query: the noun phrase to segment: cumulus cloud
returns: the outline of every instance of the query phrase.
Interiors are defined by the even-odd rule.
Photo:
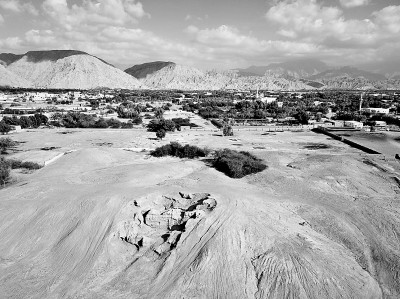
[[[373,13],[369,19],[346,19],[342,10],[336,7],[323,6],[323,4],[314,0],[298,0],[292,1],[286,0],[270,8],[266,14],[266,19],[278,26],[277,33],[287,38],[306,40],[336,48],[351,47],[357,48],[364,47],[376,46],[381,42],[390,38],[395,38],[394,34],[400,32],[400,6],[390,6]]]
[[[0,40],[0,47],[4,49],[19,49],[21,46],[22,42],[21,38],[17,37],[9,37],[2,40]]]
[[[369,0],[340,0],[340,3],[343,7],[350,8],[362,6],[369,4]]]
[[[386,31],[387,34],[396,34],[400,33],[400,6],[388,6],[379,11],[373,13],[374,19],[375,17],[375,22],[381,29],[381,31]],[[386,32],[382,32],[383,34]],[[395,35],[392,37],[396,37]]]
[[[26,12],[36,16],[39,14],[38,10],[32,5],[32,3],[27,2],[23,2],[19,0],[0,0],[0,8],[1,8],[6,11],[11,11],[9,12],[17,13]]]
[[[66,0],[45,0],[42,6],[46,14],[61,26],[70,31],[73,27],[82,25],[85,26],[95,26],[122,25],[134,22],[146,16],[150,18],[150,15],[144,11],[142,3],[134,0],[104,0],[100,2],[89,0],[83,1],[81,5],[73,4],[70,8]]]
[[[196,48],[202,53],[206,53],[209,60],[213,61],[216,65],[221,66],[221,62],[225,67],[229,67],[229,64],[245,64],[246,60],[261,63],[267,59],[278,59],[286,56],[299,55],[304,55],[318,52],[318,47],[312,43],[291,41],[269,40],[260,39],[250,34],[245,34],[235,27],[226,25],[222,25],[218,27],[201,29],[192,25],[186,28],[185,32],[192,38],[192,42],[196,44]]]

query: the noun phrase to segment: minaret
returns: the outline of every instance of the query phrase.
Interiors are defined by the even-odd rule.
[[[361,95],[359,107],[359,112],[361,112],[363,99],[363,93],[361,93]]]
[[[260,98],[259,97],[259,89],[257,86],[256,99]]]

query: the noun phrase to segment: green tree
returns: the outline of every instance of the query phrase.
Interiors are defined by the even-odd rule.
[[[166,131],[163,129],[161,129],[157,131],[156,134],[157,138],[161,139],[162,140],[166,135]]]
[[[151,120],[147,126],[148,131],[152,132],[156,132],[160,130],[161,129],[165,130],[166,132],[171,131],[175,131],[175,123],[171,120],[166,120],[163,118],[159,119],[155,119]]]
[[[223,129],[223,135],[226,136],[233,136],[233,131],[232,126],[228,125],[225,125]]]
[[[16,146],[18,144],[10,138],[9,137],[5,138],[3,137],[1,138],[0,139],[0,146],[1,154],[3,154],[7,153],[7,150]]]
[[[1,121],[0,124],[0,131],[3,135],[6,134],[11,131],[11,126],[3,121]]]
[[[164,111],[163,109],[159,107],[160,108],[155,108],[154,111],[154,116],[157,118],[161,119],[163,117]]]

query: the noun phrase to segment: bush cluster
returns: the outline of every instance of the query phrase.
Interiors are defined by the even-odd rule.
[[[0,139],[0,154],[6,154],[8,149],[11,149],[15,147],[18,143],[11,139],[12,138],[6,137],[8,138],[3,137],[1,138]]]
[[[42,168],[42,165],[34,162],[24,161],[13,159],[5,159],[4,157],[0,157],[0,184],[5,185],[8,181],[10,177],[10,169],[20,169],[22,168],[32,170],[36,170]],[[9,138],[0,138],[0,142],[1,154],[5,154],[8,149],[13,147],[18,143]]]
[[[2,120],[5,124],[15,126],[21,126],[21,128],[37,128],[41,125],[45,125],[48,123],[48,119],[45,115],[37,113],[33,115],[17,117],[15,115],[11,117],[8,116],[4,116]]]
[[[101,118],[103,117],[98,118],[95,116],[77,112],[70,112],[64,115],[58,114],[53,114],[51,124],[57,126],[62,126],[68,128],[124,128],[132,128],[134,124],[139,124],[143,121],[141,118],[135,118],[126,123],[114,118],[107,119]]]
[[[0,182],[3,186],[9,180],[10,174],[10,169],[11,169],[9,165],[4,159],[0,159]]]
[[[262,160],[251,154],[249,152],[241,151],[240,152],[228,149],[215,151],[212,163],[214,168],[232,178],[241,178],[247,175],[260,172],[266,169],[267,167],[262,161]],[[200,148],[196,146],[184,145],[184,146],[176,142],[171,142],[171,143],[157,148],[149,154],[156,157],[172,156],[182,158],[188,158],[192,159],[200,157],[207,157],[211,150]]]
[[[11,169],[20,169],[22,168],[32,170],[36,170],[42,168],[42,165],[39,164],[34,162],[17,160],[15,159],[6,159],[8,160],[2,159],[7,166],[8,164]]]
[[[182,145],[176,142],[170,142],[172,143],[157,148],[153,151],[151,151],[150,155],[157,157],[172,156],[182,158],[187,158],[192,159],[200,157],[204,157],[208,155],[209,154],[209,150],[207,149],[203,149],[196,146],[186,145]]]
[[[167,120],[163,118],[157,118],[152,120],[151,120],[147,126],[147,130],[150,132],[157,132],[161,130],[163,130],[167,132],[172,132],[176,130],[175,123],[171,120]]]
[[[222,150],[216,151],[214,156],[213,165],[217,170],[222,172],[228,176],[232,178],[241,178],[247,175],[260,172],[268,167],[262,163],[262,160],[249,153],[244,151],[240,151],[240,152],[228,149],[224,149]]]
[[[172,120],[175,124],[175,128],[176,127],[178,131],[180,130],[181,126],[190,126],[191,128],[194,127],[199,127],[199,126],[193,123],[191,123],[189,118],[172,118]]]

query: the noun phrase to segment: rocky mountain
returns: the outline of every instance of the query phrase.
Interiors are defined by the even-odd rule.
[[[7,66],[12,63],[22,58],[25,55],[20,55],[9,53],[1,53],[0,56],[0,64],[6,67]]]
[[[153,73],[146,76],[146,78],[141,79],[144,85],[156,89],[176,89],[199,90],[204,90],[208,89],[213,90],[224,89],[227,84],[233,79],[228,73],[213,71],[204,71],[191,67],[175,64],[171,64]]]
[[[264,76],[264,75],[277,77],[278,76],[290,79],[292,77],[298,79],[308,77],[319,73],[324,71],[328,69],[328,66],[323,62],[319,60],[315,59],[299,59],[295,60],[291,60],[286,62],[278,63],[273,63],[266,66],[252,66],[248,68],[244,69],[237,69],[239,76]]]
[[[0,86],[5,87],[5,86],[10,87],[31,87],[31,83],[28,81],[9,71],[4,65],[0,64]]]
[[[28,52],[20,58],[7,65],[7,71],[13,73],[31,83],[33,87],[41,88],[80,89],[91,89],[100,87],[115,88],[136,89],[142,86],[140,82],[135,78],[116,68],[102,60],[96,57],[80,51],[61,50],[59,51],[36,51]]]
[[[51,51],[31,51],[21,55],[6,53],[0,54],[0,85],[23,87],[72,89],[91,89],[100,87],[113,88],[136,89],[143,88],[166,89],[201,90],[234,89],[259,89],[280,90],[345,89],[400,89],[400,77],[399,72],[392,72],[390,76],[362,70],[352,67],[344,67],[329,69],[324,62],[314,59],[303,59],[293,60],[281,63],[274,63],[267,66],[253,66],[246,69],[227,71],[205,71],[171,62],[158,61],[136,65],[123,71],[96,57],[85,52],[72,50],[55,50]]]
[[[365,71],[354,67],[347,66],[343,67],[337,68],[327,70],[323,72],[308,77],[308,79],[322,81],[331,80],[337,78],[345,77],[354,79],[361,78],[374,82],[375,81],[379,81],[386,80],[385,76],[381,74]]]
[[[191,67],[170,63],[156,71],[149,72],[161,66],[159,62],[145,64],[149,66],[157,66],[154,68],[148,67],[146,70],[147,76],[140,79],[142,83],[150,88],[159,89],[174,89],[197,90],[241,89],[253,89],[257,88],[275,90],[313,89],[316,87],[295,78],[289,79],[267,76],[239,76],[235,71],[204,71]]]
[[[172,62],[168,62],[156,61],[157,62],[152,62],[136,65],[132,67],[125,70],[125,72],[138,79],[141,79],[146,77],[147,75],[152,74],[160,70],[165,67],[174,65],[176,64]]]

